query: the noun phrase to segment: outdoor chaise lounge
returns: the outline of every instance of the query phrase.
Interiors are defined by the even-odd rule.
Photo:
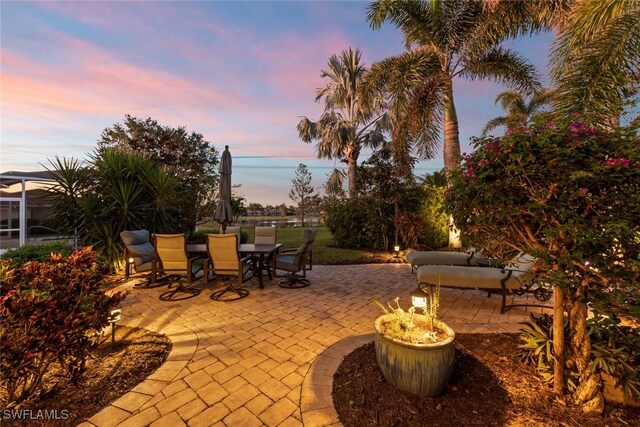
[[[507,293],[513,292],[519,295],[529,291],[539,300],[544,301],[549,299],[551,295],[550,291],[538,285],[535,289],[532,289],[535,281],[532,269],[535,263],[535,259],[527,254],[521,254],[509,262],[505,268],[495,267],[461,266],[449,265],[424,265],[417,268],[417,276],[420,289],[433,285],[450,288],[474,289],[488,291],[489,293],[498,292],[502,295],[501,313],[505,313]],[[507,307],[517,306],[523,304],[512,304]]]
[[[470,248],[467,252],[435,251],[418,251],[412,252],[406,255],[406,259],[411,263],[412,273],[419,267],[423,265],[442,265],[465,266],[490,266],[491,264],[490,260],[479,254],[474,248]]]

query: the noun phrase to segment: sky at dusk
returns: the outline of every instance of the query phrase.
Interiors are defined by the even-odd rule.
[[[313,185],[320,187],[333,166],[333,161],[316,159],[314,145],[301,142],[295,128],[302,116],[318,119],[324,107],[314,102],[315,89],[325,84],[320,74],[330,56],[350,47],[361,48],[365,65],[404,51],[401,33],[389,24],[374,32],[364,19],[368,2],[353,1],[167,2],[92,2],[70,1],[24,2],[0,1],[0,10],[1,170],[40,171],[55,156],[85,158],[96,146],[101,130],[123,121],[126,114],[142,118],[150,117],[167,126],[185,126],[188,131],[200,133],[220,151],[229,144],[233,159],[233,184],[243,184],[237,191],[251,202],[266,204],[292,203],[287,196],[298,163],[306,163],[313,177]],[[488,82],[458,81],[454,85],[462,151],[469,151],[469,137],[478,135],[488,120],[503,113],[494,103],[495,96],[506,87]],[[528,57],[538,68],[545,85],[547,59],[552,34],[506,43]],[[420,176],[442,167],[442,157],[419,163],[415,172]]]

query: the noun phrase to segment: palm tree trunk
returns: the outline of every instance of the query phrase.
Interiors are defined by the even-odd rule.
[[[553,385],[554,393],[558,396],[564,395],[565,381],[565,354],[564,350],[565,346],[564,325],[564,290],[558,286],[554,286],[553,291],[553,295],[554,299],[553,303],[554,307],[553,312],[553,340],[554,362],[554,370]]]
[[[584,301],[586,284],[581,283],[575,291],[569,292],[569,297],[565,301],[569,315],[569,324],[572,331],[569,344],[571,357],[570,358],[580,376],[579,385],[573,395],[573,399],[576,404],[581,406],[582,411],[586,413],[601,413],[604,409],[604,399],[601,391],[602,385],[600,377],[597,372],[592,372],[590,368],[591,362],[590,356],[592,347],[586,324],[588,308]]]
[[[459,137],[459,129],[456,111],[453,96],[452,82],[448,82],[450,83],[445,91],[444,102],[444,135],[443,154],[445,169],[448,171],[457,170],[460,165],[461,155]]]
[[[445,91],[444,102],[444,134],[443,155],[445,170],[447,173],[447,181],[448,179],[448,172],[459,169],[461,157],[460,153],[459,130],[456,111],[453,96],[452,82],[450,80],[448,86]],[[449,247],[459,248],[462,244],[459,240],[459,235],[455,226],[452,215],[449,219],[450,226],[449,239]]]
[[[357,162],[359,154],[359,149],[356,147],[350,147],[346,149],[345,148],[344,153],[347,160],[348,170],[348,194],[349,198],[354,198],[357,194]]]

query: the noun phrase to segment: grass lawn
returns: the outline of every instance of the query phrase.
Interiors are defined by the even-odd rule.
[[[313,245],[313,264],[351,264],[381,262],[387,262],[389,253],[384,252],[371,252],[362,250],[338,248],[332,246],[334,245],[331,233],[326,226],[314,226],[319,231]],[[295,248],[300,246],[302,237],[303,227],[277,228],[277,242],[284,244],[282,249]],[[248,242],[253,242],[254,234],[254,229],[251,227],[242,227],[242,232],[248,234]],[[217,232],[217,227],[199,227],[199,230],[210,232]]]

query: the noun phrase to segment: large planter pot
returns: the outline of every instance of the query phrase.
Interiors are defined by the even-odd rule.
[[[437,320],[433,323],[445,333],[442,341],[437,343],[415,344],[405,342],[382,335],[380,327],[381,323],[385,322],[391,314],[384,314],[375,320],[375,351],[378,364],[386,380],[400,389],[422,397],[439,395],[443,392],[453,371],[455,354],[454,343],[455,334],[453,330],[443,322]],[[426,320],[426,316],[420,315],[415,315],[416,319]]]
[[[603,394],[606,401],[613,403],[620,404],[633,407],[640,408],[640,398],[634,396],[630,396],[624,393],[622,387],[615,388],[615,379],[602,371],[601,375],[603,383]]]

